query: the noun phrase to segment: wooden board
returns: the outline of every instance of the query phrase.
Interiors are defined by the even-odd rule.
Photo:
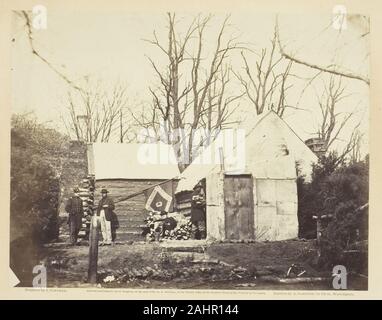
[[[207,239],[214,240],[225,240],[225,225],[224,202],[224,191],[223,193],[224,175],[220,172],[210,174],[206,178],[206,205],[207,213],[206,211],[207,225]]]
[[[294,179],[256,179],[256,191],[255,193],[257,198],[255,210],[256,211],[255,222],[255,236],[257,241],[272,241],[290,239],[297,237],[298,233],[297,204],[297,187]]]
[[[120,202],[117,201],[127,196],[143,190],[163,181],[164,180],[123,180],[113,179],[111,180],[102,180],[96,181],[95,201],[97,204],[100,198],[101,198],[100,191],[103,187],[107,188],[109,192],[109,196],[116,202],[115,207],[115,212],[119,220],[120,226],[117,230],[117,241],[130,240],[144,240],[144,237],[141,236],[142,230],[140,226],[145,224],[145,220],[148,214],[145,208],[146,199],[144,194],[140,194],[127,200]]]
[[[224,201],[225,223],[225,227],[226,239],[254,239],[254,221],[253,188],[253,179],[251,175],[226,175],[224,178]]]

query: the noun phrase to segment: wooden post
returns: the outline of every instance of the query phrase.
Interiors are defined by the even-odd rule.
[[[321,256],[321,241],[322,233],[324,229],[323,222],[324,221],[333,217],[332,213],[327,215],[323,215],[313,216],[313,219],[316,220],[317,226],[317,237],[318,251],[318,255]]]
[[[97,215],[93,215],[92,218],[90,227],[89,246],[89,259],[88,278],[88,282],[92,284],[96,284],[97,282],[97,273],[98,253],[99,231],[100,227],[100,223]]]
[[[220,166],[221,172],[223,172],[224,174],[225,168],[224,157],[223,148],[221,147],[219,147],[219,152],[220,162]]]

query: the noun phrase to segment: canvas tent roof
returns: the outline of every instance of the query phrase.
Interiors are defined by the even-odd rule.
[[[159,142],[158,143],[146,144],[103,143],[93,143],[91,146],[92,151],[90,152],[92,157],[93,169],[96,180],[107,179],[150,179],[155,180],[176,178],[179,174],[179,171],[174,152],[172,146]]]
[[[311,163],[317,161],[317,157],[282,119],[274,111],[270,111],[258,117],[255,123],[245,134],[245,159],[244,166],[233,162],[227,163],[228,154],[227,149],[223,147],[222,151],[224,160],[225,174],[230,174],[251,173],[255,178],[274,179],[296,179],[296,173],[295,163],[298,162],[301,173],[305,175],[308,182],[310,180],[311,172]],[[208,164],[202,159],[206,159],[206,153],[215,155],[215,161],[217,157],[217,151],[221,146],[213,142],[205,149],[181,175],[176,191],[177,193],[183,191],[192,190],[195,184],[208,175],[220,171],[221,167],[216,161]]]
[[[267,168],[268,174],[256,172],[258,177],[263,177],[275,175],[281,178],[288,174],[279,171],[284,169],[279,164],[281,158],[288,158],[284,155],[286,152],[293,164],[293,174],[295,177],[295,172],[296,162],[299,166],[300,173],[305,176],[307,181],[311,181],[312,163],[316,163],[318,159],[316,155],[282,118],[279,117],[275,112],[271,110],[258,120],[253,128],[247,132],[248,146],[249,152],[247,156],[249,160],[255,159],[259,162],[257,168],[260,169],[259,164],[265,164],[263,169]],[[275,165],[271,165],[274,160]]]

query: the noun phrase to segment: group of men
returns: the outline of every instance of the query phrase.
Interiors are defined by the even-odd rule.
[[[103,240],[99,245],[110,245],[115,242],[116,229],[118,226],[118,220],[114,211],[115,207],[114,203],[111,197],[108,196],[108,190],[104,188],[100,191],[102,196],[99,202],[96,210],[96,214],[100,221]],[[192,235],[192,239],[202,239],[206,238],[206,205],[204,188],[200,181],[194,188],[191,201],[191,209]],[[82,199],[80,197],[80,190],[77,188],[73,189],[74,194],[66,203],[65,209],[69,214],[68,222],[70,231],[70,242],[73,246],[78,244],[78,235],[82,225],[82,219],[84,216],[84,211]]]
[[[99,245],[111,245],[115,240],[115,231],[118,226],[118,220],[114,211],[115,207],[114,203],[111,197],[108,196],[108,190],[104,188],[100,191],[102,196],[97,206],[96,213],[100,220],[101,229],[103,240]],[[73,196],[67,201],[65,209],[69,214],[68,222],[70,231],[70,242],[73,246],[78,244],[78,235],[82,225],[82,220],[84,216],[84,211],[82,199],[80,198],[79,189],[75,187]]]

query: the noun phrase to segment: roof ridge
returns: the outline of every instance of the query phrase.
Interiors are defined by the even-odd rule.
[[[301,138],[289,124],[273,110],[269,110],[272,111],[273,111],[274,114],[282,121],[295,136],[305,145],[307,149],[309,149],[312,154],[316,157],[318,156],[306,145],[305,140],[304,142]]]

